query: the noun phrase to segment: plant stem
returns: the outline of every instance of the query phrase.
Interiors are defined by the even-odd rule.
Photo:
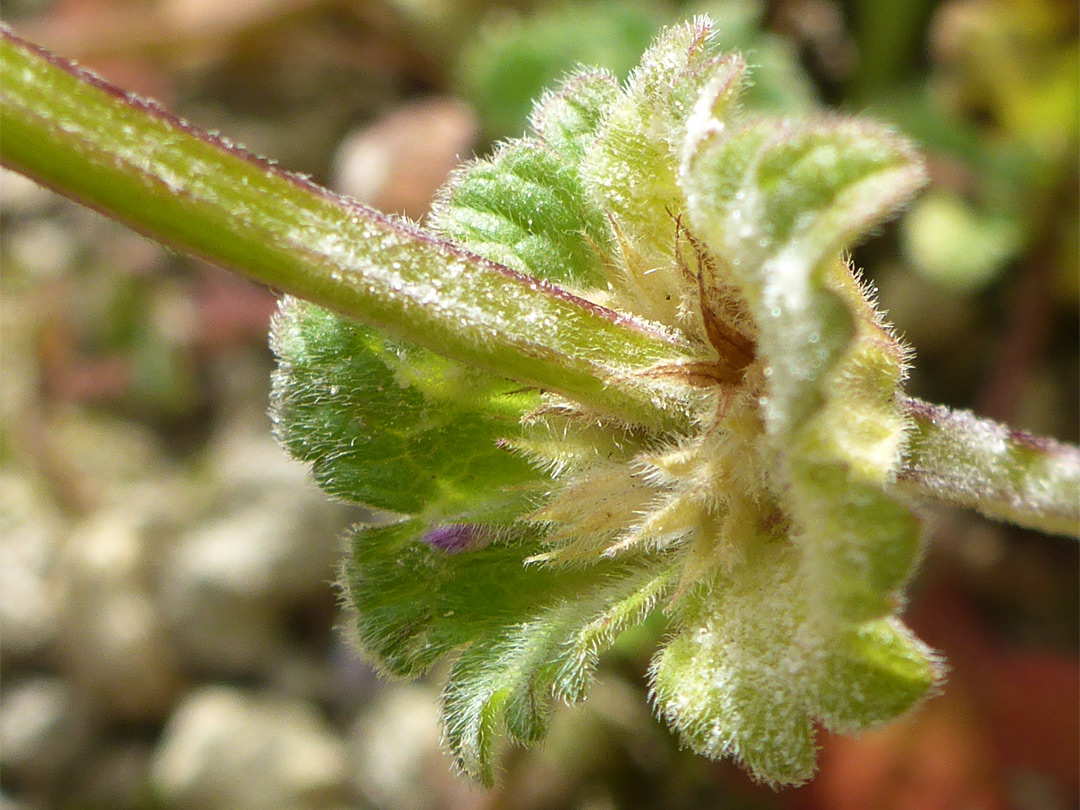
[[[689,350],[676,339],[649,326],[478,257],[407,222],[392,219],[280,169],[216,135],[206,133],[19,38],[0,23],[0,162],[161,242],[453,358],[529,385],[554,391],[605,414],[659,430],[685,430],[691,420],[686,406],[662,382],[636,372],[689,359]],[[914,496],[974,508],[989,516],[1049,532],[1080,535],[1080,449],[1015,431],[989,421],[912,399],[907,404],[916,426],[896,485]]]
[[[1080,448],[1015,430],[967,411],[957,411],[911,398],[906,403],[915,425],[897,482],[900,489],[921,498],[974,509],[989,517],[1049,533],[1080,536]]]
[[[0,25],[0,128],[3,134],[2,163],[161,242],[469,364],[530,385],[558,392],[602,413],[658,429],[685,428],[690,418],[658,383],[634,374],[658,363],[676,363],[688,354],[678,341],[646,325],[478,257],[405,221],[395,220],[280,169],[216,135],[206,133],[15,36],[9,29]]]

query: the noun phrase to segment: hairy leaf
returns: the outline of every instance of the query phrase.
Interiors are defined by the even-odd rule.
[[[467,244],[480,255],[537,277],[578,286],[596,286],[603,278],[600,267],[608,238],[603,212],[586,197],[576,166],[539,141],[526,139],[506,143],[489,159],[478,161],[463,168],[445,189],[433,212],[431,226],[448,237]]]
[[[601,652],[610,646],[621,631],[642,622],[670,585],[669,565],[662,560],[608,563],[570,570],[524,564],[540,548],[535,532],[478,525],[453,527],[457,533],[471,536],[472,542],[447,551],[445,527],[433,528],[417,518],[387,526],[357,528],[350,539],[352,551],[343,575],[348,600],[358,609],[355,626],[359,643],[379,667],[398,675],[416,675],[447,654],[464,648],[451,672],[444,699],[447,739],[460,768],[486,784],[492,781],[496,737],[504,730],[521,743],[535,742],[546,727],[552,699],[580,700]]]
[[[496,446],[499,439],[517,432],[521,414],[536,402],[535,394],[510,383],[420,349],[390,342],[367,327],[296,299],[286,299],[275,321],[272,343],[280,365],[274,376],[272,415],[278,437],[296,458],[312,462],[316,480],[327,492],[345,500],[405,514],[422,514],[433,520],[482,515],[487,519],[512,519],[527,504],[528,484],[538,476],[523,460]]]
[[[904,372],[905,351],[879,322],[853,275],[836,256],[851,240],[893,210],[922,181],[922,168],[908,147],[892,135],[867,124],[829,121],[800,125],[750,122],[732,131],[713,117],[709,92],[699,100],[683,158],[682,175],[692,221],[711,248],[730,258],[728,264],[752,306],[769,379],[764,412],[767,429],[784,450],[780,467],[791,488],[793,513],[808,574],[820,580],[820,588],[844,615],[856,621],[875,618],[891,611],[893,591],[903,583],[919,550],[918,524],[906,505],[884,491],[898,467],[908,425],[897,394]]]

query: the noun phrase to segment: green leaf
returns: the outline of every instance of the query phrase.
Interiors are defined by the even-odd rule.
[[[600,208],[587,198],[576,166],[537,140],[521,139],[503,144],[492,157],[463,166],[442,192],[433,209],[430,224],[435,230],[465,245],[478,254],[535,277],[580,287],[597,287],[602,281],[603,254],[609,239],[606,222]]]
[[[822,622],[815,582],[805,576],[797,545],[786,541],[770,543],[750,555],[743,565],[702,585],[676,603],[676,635],[652,662],[653,697],[662,716],[696,752],[714,758],[731,756],[742,762],[756,778],[771,784],[798,784],[811,778],[815,769],[814,723],[818,722],[837,732],[859,731],[894,718],[931,693],[944,676],[939,658],[894,617],[838,629]]]
[[[499,632],[542,608],[543,604],[588,581],[588,575],[562,576],[565,572],[525,568],[525,560],[539,548],[535,535],[525,532],[501,532],[500,540],[479,548],[449,554],[422,539],[434,527],[418,518],[384,527],[357,527],[350,538],[351,554],[343,574],[347,600],[357,609],[355,625],[362,648],[374,656],[376,665],[397,675],[414,675],[424,671],[443,655],[470,642]]]
[[[391,343],[368,328],[296,299],[286,299],[274,323],[272,343],[280,365],[275,373],[271,410],[277,436],[296,458],[312,462],[316,481],[331,495],[370,506],[444,521],[465,514],[489,519],[512,519],[527,504],[528,486],[541,478],[525,461],[496,445],[500,439],[517,434],[521,415],[536,404],[536,393],[423,350]]]
[[[922,167],[908,145],[885,130],[867,124],[830,120],[801,124],[752,121],[732,130],[713,115],[712,87],[700,98],[688,130],[681,177],[694,227],[712,249],[727,258],[727,267],[749,300],[758,328],[759,351],[767,365],[766,428],[781,451],[781,472],[790,484],[790,506],[804,555],[806,572],[830,598],[821,601],[825,614],[835,610],[858,622],[891,613],[893,592],[903,584],[920,549],[918,523],[906,505],[884,490],[897,473],[908,423],[898,397],[906,359],[904,349],[880,323],[857,279],[836,255],[892,210],[922,182]]]
[[[454,665],[443,697],[447,740],[459,768],[487,785],[493,781],[494,740],[503,729],[520,744],[537,742],[546,730],[553,695],[570,702],[583,699],[586,684],[593,674],[600,652],[610,647],[619,633],[644,621],[671,584],[671,578],[662,563],[657,573],[632,565],[611,563],[589,568],[592,585],[536,611],[531,617],[498,633],[478,638]],[[568,569],[559,569],[563,578]]]
[[[769,544],[755,552],[754,557],[725,576],[719,575],[679,601],[676,615],[677,633],[654,660],[652,668],[653,696],[662,717],[695,752],[715,759],[730,756],[743,763],[757,779],[773,784],[798,784],[809,779],[815,770],[816,750],[807,687],[815,681],[814,662],[820,655],[821,634],[812,624],[808,602],[811,595],[799,574],[797,555],[787,542]]]
[[[943,678],[943,667],[938,656],[917,638],[896,618],[890,617],[852,628],[834,642],[825,663],[815,704],[817,715],[830,730],[840,732],[860,731],[895,718],[931,694]]]
[[[662,559],[632,562],[609,561],[586,568],[565,569],[525,564],[542,547],[534,531],[481,525],[454,527],[481,539],[468,547],[445,552],[440,529],[415,519],[387,526],[357,528],[350,539],[352,552],[344,573],[347,600],[356,608],[355,631],[360,644],[380,668],[398,675],[418,675],[447,654],[466,647],[453,668],[443,697],[447,740],[461,769],[490,785],[497,736],[504,730],[523,744],[536,741],[545,729],[553,695],[566,700],[581,699],[600,652],[610,646],[620,632],[643,621],[668,588],[672,577]]]
[[[612,76],[603,70],[580,71],[537,102],[531,119],[537,136],[503,143],[490,158],[473,161],[459,169],[438,195],[430,219],[431,228],[465,245],[478,254],[535,277],[579,287],[595,287],[604,285],[604,265],[609,259],[611,237],[603,209],[589,195],[581,177],[580,165],[586,146],[593,141],[608,107],[618,97],[618,88]]]
[[[554,89],[546,93],[535,103],[530,119],[531,125],[539,137],[556,153],[579,164],[596,136],[610,108],[619,97],[619,85],[613,74],[603,69],[583,69],[569,76]]]
[[[645,265],[662,277],[672,272],[672,258],[675,248],[675,213],[683,209],[682,194],[676,181],[678,150],[684,137],[686,120],[703,85],[719,71],[729,78],[730,101],[736,98],[745,64],[733,55],[722,61],[709,46],[710,25],[705,17],[667,29],[644,54],[640,65],[632,72],[625,91],[612,106],[594,144],[587,151],[582,171],[595,198],[603,200],[607,210],[644,258]]]

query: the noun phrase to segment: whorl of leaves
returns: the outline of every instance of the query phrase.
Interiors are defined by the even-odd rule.
[[[621,633],[661,605],[673,624],[650,669],[656,709],[690,747],[710,757],[733,756],[764,782],[799,783],[815,770],[814,726],[856,731],[896,716],[931,691],[940,678],[940,664],[897,618],[903,587],[920,551],[917,519],[891,488],[910,427],[898,397],[907,354],[875,312],[868,291],[841,257],[844,250],[909,197],[924,179],[920,162],[906,143],[876,125],[822,116],[801,122],[752,115],[739,106],[748,70],[740,57],[715,53],[707,18],[664,30],[622,88],[606,71],[581,70],[539,101],[530,133],[461,168],[440,194],[429,227],[477,254],[654,323],[687,352],[631,374],[665,382],[694,418],[678,431],[614,419],[582,404],[507,382],[420,349],[396,343],[311,305],[287,300],[274,328],[278,359],[273,412],[280,438],[295,456],[312,462],[319,484],[337,497],[392,512],[386,523],[355,528],[342,580],[361,645],[382,670],[415,676],[446,655],[456,656],[443,697],[447,741],[461,769],[490,784],[499,736],[531,744],[543,735],[552,699],[581,700],[599,656]]]

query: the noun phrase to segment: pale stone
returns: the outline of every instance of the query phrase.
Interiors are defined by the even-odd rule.
[[[339,807],[350,798],[349,774],[350,770],[346,749],[308,703],[268,696],[260,696],[225,687],[208,687],[190,693],[176,710],[167,725],[151,767],[152,780],[168,806],[176,809],[223,810],[303,810]]]
[[[62,598],[55,571],[64,525],[55,509],[41,498],[28,477],[12,472],[0,473],[0,615],[0,649],[5,659],[27,657],[41,653],[55,642],[62,604]]]
[[[422,685],[403,684],[388,687],[358,719],[351,733],[358,782],[365,798],[375,806],[389,810],[434,810],[438,803],[438,796],[430,788],[432,774],[441,773],[448,767],[448,760],[440,748],[439,704],[436,695]]]
[[[71,534],[65,558],[66,607],[62,619],[61,665],[80,689],[94,698],[100,713],[130,719],[157,719],[170,708],[183,684],[180,659],[150,587],[153,545],[147,536],[146,518],[138,513],[117,509],[100,511]]]
[[[57,678],[39,677],[5,686],[0,702],[0,765],[6,773],[30,784],[41,785],[55,782],[89,745],[92,731],[84,712],[77,704],[70,685]]]

